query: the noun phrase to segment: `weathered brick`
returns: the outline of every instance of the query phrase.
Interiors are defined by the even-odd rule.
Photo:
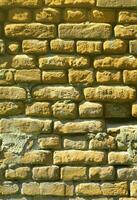
[[[0,184],[0,195],[13,195],[17,193],[18,193],[19,189],[19,188],[17,184],[13,184],[9,182],[10,183],[6,183],[6,182],[2,184]]]
[[[77,56],[71,55],[73,56],[67,55],[53,55],[51,56],[41,57],[39,60],[39,67],[43,69],[43,68],[47,69],[45,68],[53,69],[57,68],[58,69],[62,69],[62,68],[66,69],[66,67],[68,68],[72,67],[70,68],[85,68],[89,67],[89,59],[86,57],[81,56]]]
[[[115,37],[119,38],[132,39],[137,38],[137,25],[128,25],[126,26],[122,25],[119,25],[115,26],[114,30],[115,34]]]
[[[83,54],[97,54],[102,52],[102,42],[100,41],[78,41],[77,44],[77,52]]]
[[[5,27],[5,35],[8,37],[13,38],[17,38],[22,39],[22,37],[27,38],[31,38],[29,37],[34,38],[44,39],[55,38],[56,36],[56,29],[54,25],[47,25],[39,23],[33,23],[27,24],[28,23],[24,24],[7,24]]]
[[[52,113],[51,108],[51,107],[50,103],[46,102],[34,102],[36,103],[28,104],[26,107],[26,115],[29,116],[33,116],[46,117],[50,117]]]
[[[67,22],[83,22],[87,20],[86,10],[82,9],[79,9],[75,8],[77,9],[65,9],[64,12],[64,21]]]
[[[55,151],[54,154],[54,164],[63,165],[70,164],[68,165],[73,165],[78,164],[76,165],[81,165],[81,163],[88,165],[90,165],[105,164],[106,162],[106,156],[104,152],[96,151],[90,151],[74,150],[66,150],[64,151]]]
[[[13,84],[14,80],[14,76],[12,68],[11,70],[9,69],[10,70],[6,69],[2,69],[1,71],[0,69],[0,85],[9,85]]]
[[[130,184],[130,188],[131,194],[129,194],[133,197],[137,197],[137,181],[132,181]]]
[[[32,20],[32,16],[31,12],[27,9],[19,8],[13,8],[9,10],[8,16],[8,20],[11,22],[16,22],[14,23],[18,22],[16,23],[20,22],[18,23],[23,22],[30,22]]]
[[[27,7],[31,8],[32,7],[38,7],[42,5],[42,0],[26,0],[28,1],[20,0],[11,0],[13,1],[5,0],[0,0],[0,7],[2,7],[7,6],[5,7],[10,6],[14,6]]]
[[[133,117],[137,117],[137,103],[133,103],[135,104],[132,104],[132,115]]]
[[[9,180],[21,180],[26,179],[30,177],[31,171],[29,167],[21,167],[14,169],[10,169],[6,170],[5,174],[5,178]]]
[[[10,87],[6,86],[7,87],[0,87],[0,99],[3,100],[25,100],[26,98],[26,92],[24,88],[14,86]]]
[[[60,17],[60,11],[56,9],[50,8],[42,8],[35,11],[35,18],[37,22],[52,23],[58,23],[60,20],[61,15]]]
[[[75,103],[70,103],[65,101],[63,102],[56,102],[52,107],[53,111],[53,115],[55,118],[62,119],[72,119],[76,118],[77,112],[77,107]]]
[[[55,84],[66,83],[67,81],[67,75],[66,71],[60,70],[46,70],[48,71],[43,71],[42,74],[42,81],[45,83],[53,84],[57,83]]]
[[[103,131],[104,127],[104,122],[100,120],[91,120],[89,121],[74,121],[68,122],[64,123],[66,122],[56,121],[54,124],[54,131],[55,133],[64,134],[74,134],[83,133],[83,134],[88,132],[91,133],[95,133],[101,131]]]
[[[89,177],[91,180],[100,181],[100,180],[105,181],[109,181],[114,180],[115,176],[115,170],[113,166],[109,166],[107,167],[93,167],[89,169]]]
[[[104,108],[105,112],[105,117],[108,118],[126,118],[130,117],[131,110],[131,106],[129,104],[113,103],[106,103],[105,106],[105,110]]]
[[[27,69],[36,68],[36,63],[34,57],[30,56],[23,54],[25,55],[17,55],[13,57],[11,67],[14,68],[18,69],[22,69],[26,68]]]
[[[16,115],[23,114],[25,109],[24,110],[24,106],[23,103],[19,102],[13,102],[3,101],[5,102],[0,102],[0,116],[5,116]]]
[[[104,56],[106,57],[102,56],[100,58],[99,56],[96,60],[95,58],[94,65],[95,68],[106,69],[112,69],[110,68],[115,69],[136,69],[137,67],[137,61],[136,57],[132,56]]]
[[[127,196],[128,194],[128,187],[127,182],[120,182],[116,183],[105,183],[101,184],[97,183],[82,183],[76,186],[76,191],[77,195],[84,196],[97,196],[101,195],[106,196],[104,195],[111,196]]]
[[[24,53],[28,53],[33,54],[31,53],[36,54],[43,54],[47,53],[48,49],[48,42],[47,40],[43,41],[41,40],[33,39],[31,40],[23,40],[22,47]]]
[[[82,181],[87,179],[86,168],[87,167],[71,167],[65,166],[67,167],[62,167],[61,170],[61,179],[65,181],[75,181],[82,180]]]
[[[116,142],[115,138],[111,136],[106,136],[108,137],[100,137],[98,138],[96,137],[90,140],[89,145],[89,149],[96,150],[115,150],[116,148]]]
[[[91,118],[102,117],[103,113],[103,108],[102,104],[98,103],[86,102],[82,103],[79,105],[79,114],[81,118]]]
[[[120,71],[110,70],[105,70],[103,71],[97,71],[96,76],[97,83],[98,82],[104,84],[108,84],[112,83],[112,84],[116,83],[117,84],[122,82],[122,75]]]
[[[137,168],[135,167],[131,168],[121,168],[117,170],[117,176],[119,180],[128,180],[126,181],[132,180],[130,181],[135,180],[137,179]]]
[[[0,54],[4,54],[5,53],[5,49],[6,45],[5,47],[5,42],[2,40],[0,40]]]
[[[132,85],[137,84],[137,70],[131,70],[133,71],[125,70],[124,69],[123,75],[123,79],[124,83],[129,84],[134,84]]]
[[[72,84],[79,84],[92,85],[94,81],[94,75],[92,70],[76,70],[70,69],[69,72],[68,76],[69,80],[69,83]]]
[[[23,164],[42,165],[42,164],[46,165],[50,165],[52,162],[52,153],[50,151],[38,150],[33,150],[35,151],[26,152],[22,157],[20,162]]]
[[[123,0],[108,0],[110,1],[105,0],[101,1],[103,0],[97,0],[97,6],[102,7],[121,7],[119,8],[124,7],[136,7],[137,5],[137,4],[136,0],[125,0],[127,1]]]
[[[80,7],[86,7],[93,6],[95,4],[95,0],[83,0],[85,1],[81,0],[62,0],[64,1],[58,0],[59,1],[51,0],[45,0],[45,4],[49,6],[54,6],[52,7],[56,6],[54,7],[58,6],[56,7],[60,6],[58,7],[62,6],[65,7],[63,6],[77,7],[77,6]]]
[[[129,52],[132,54],[137,54],[137,40],[133,40],[129,41]]]
[[[60,149],[61,147],[61,138],[59,136],[55,135],[51,135],[49,136],[48,136],[41,138],[38,140],[39,146],[41,149]]]
[[[38,86],[34,88],[32,92],[32,95],[34,99],[43,100],[70,100],[79,101],[81,98],[81,94],[79,90],[73,87],[69,86],[64,87],[62,86],[44,86],[46,87],[42,86]]]
[[[65,138],[63,144],[64,142],[64,149],[80,149],[78,150],[82,149],[86,149],[87,145],[86,137],[84,136],[71,136],[73,137],[68,136],[70,137]]]
[[[137,23],[137,11],[133,10],[127,11],[129,10],[124,10],[126,11],[120,11],[118,17],[118,21],[121,23],[129,23],[127,24],[132,23],[130,24],[134,23]]]
[[[73,196],[73,185],[68,184],[64,183],[60,183],[59,181],[59,183],[55,182],[56,183],[41,183],[40,186],[40,194],[43,195],[50,196],[48,195],[53,196]]]
[[[110,152],[108,155],[108,160],[109,164],[118,165],[126,165],[130,164],[130,157],[128,153],[126,152]]]
[[[111,25],[109,24],[102,23],[98,24],[94,23],[91,23],[87,24],[60,24],[59,27],[59,36],[60,38],[73,39],[106,39],[111,37],[112,32]],[[71,33],[70,31],[71,29]]]
[[[41,194],[40,193],[40,184],[36,182],[31,182],[27,183],[23,183],[22,186],[21,193],[24,195],[33,196]]]
[[[40,70],[34,69],[32,70],[16,70],[15,74],[14,75],[14,80],[17,82],[22,82],[27,83],[25,82],[30,83],[37,83],[41,82],[41,74]]]
[[[127,102],[135,100],[136,96],[136,92],[135,89],[127,86],[101,86],[97,87],[91,87],[84,89],[84,93],[86,100],[91,101],[102,101],[119,102]]]
[[[45,181],[50,180],[58,180],[59,178],[59,167],[57,166],[48,166],[46,167],[34,167],[32,173],[33,171],[33,179],[36,180],[47,180]]]
[[[51,40],[50,45],[50,47],[53,52],[62,53],[62,52],[66,53],[70,53],[74,52],[75,48],[75,42],[72,40],[68,40],[54,39],[55,40]]]
[[[13,42],[8,42],[7,45],[7,52],[10,54],[15,55],[19,54],[20,48],[21,47],[20,43],[16,41],[11,41]]]
[[[0,120],[0,133],[16,133],[20,134],[21,133],[32,134],[49,133],[51,132],[51,125],[52,121],[50,120],[43,120],[27,118],[14,118],[8,119],[4,118]]]
[[[106,23],[104,22],[108,23],[112,23],[115,22],[115,18],[116,16],[114,10],[108,9],[94,8],[96,9],[93,9],[90,13],[90,15],[91,21],[95,22]]]
[[[105,53],[115,53],[113,54],[125,53],[127,49],[127,43],[124,41],[119,39],[116,39],[112,40],[108,40],[103,43],[103,48]]]

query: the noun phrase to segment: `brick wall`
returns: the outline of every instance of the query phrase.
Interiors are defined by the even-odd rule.
[[[137,0],[12,0],[0,0],[0,200],[137,200],[137,103],[136,99],[137,73]]]

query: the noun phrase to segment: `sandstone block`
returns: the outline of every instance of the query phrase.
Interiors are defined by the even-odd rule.
[[[103,108],[102,104],[98,103],[86,102],[82,103],[79,105],[79,114],[81,118],[91,118],[102,117],[103,113]]]
[[[6,170],[5,174],[5,178],[9,180],[21,180],[26,179],[30,177],[31,171],[29,167],[21,167],[14,169],[10,169]]]
[[[27,7],[31,8],[32,7],[33,8],[38,7],[42,5],[42,0],[26,0],[28,1],[20,0],[11,0],[13,1],[5,0],[0,0],[0,7],[14,6]]]
[[[26,92],[24,88],[14,86],[10,87],[6,86],[7,87],[0,87],[0,99],[3,100],[25,100],[26,98]]]
[[[89,66],[89,59],[86,57],[81,56],[67,55],[54,55],[50,56],[42,57],[39,59],[39,67],[43,69],[48,69],[46,68],[53,69],[60,69],[65,68],[63,69],[70,68],[88,68]]]
[[[127,102],[132,101],[136,98],[136,94],[135,89],[127,86],[118,86],[120,87],[114,86],[101,86],[97,87],[92,87],[86,88],[84,89],[84,93],[86,100],[91,101],[102,101],[119,102]]]
[[[80,22],[83,22],[87,20],[86,10],[82,9],[76,9],[78,8],[74,9],[65,9],[64,12],[64,21],[67,22],[75,22],[73,23],[78,22],[76,23]]]
[[[37,22],[50,23],[58,23],[60,20],[61,15],[60,17],[60,11],[56,9],[52,8],[40,8],[42,9],[37,9],[35,12],[35,18]]]
[[[51,132],[51,127],[52,121],[50,120],[43,120],[27,118],[14,118],[8,119],[4,118],[0,120],[0,133],[16,133],[20,134],[21,133],[32,134],[49,133]]]
[[[65,181],[74,181],[83,180],[87,179],[86,171],[86,167],[71,167],[65,166],[67,167],[62,167],[61,170],[61,179]]]
[[[67,82],[67,75],[66,71],[60,70],[46,70],[48,71],[43,71],[42,74],[42,80],[44,83],[51,84],[56,84],[54,83],[58,84],[65,83]]]
[[[12,65],[11,66],[16,69],[22,69],[26,68],[27,69],[36,68],[36,65],[34,57],[30,56],[23,54],[25,55],[17,55],[13,57],[12,61]]]
[[[33,179],[36,180],[47,180],[45,181],[50,180],[58,180],[59,178],[59,167],[55,166],[48,166],[46,167],[34,167],[32,173],[33,171]]]
[[[45,5],[56,7],[60,6],[59,7],[61,6],[65,7],[63,6],[77,7],[77,6],[80,7],[86,7],[93,6],[95,4],[95,0],[83,0],[85,1],[81,0],[67,0],[61,1],[62,0],[57,1],[53,0],[48,1],[50,0],[45,0]]]
[[[31,12],[27,9],[21,8],[13,8],[9,10],[8,16],[8,20],[11,22],[16,22],[14,23],[18,22],[16,23],[20,22],[18,23],[26,22],[30,22],[32,20],[32,16]]]
[[[129,180],[127,181],[132,180],[130,181],[135,180],[137,179],[137,168],[135,167],[131,168],[121,168],[117,170],[117,176],[119,180]]]
[[[67,150],[63,151],[55,151],[54,154],[54,164],[61,165],[65,165],[70,164],[68,165],[73,165],[78,164],[76,165],[81,165],[81,163],[83,164],[90,165],[105,164],[106,162],[106,156],[104,152],[98,151],[90,151],[74,150]]]
[[[53,101],[62,100],[72,100],[77,101],[81,100],[81,93],[77,88],[70,86],[63,86],[65,87],[61,86],[38,86],[34,88],[32,92],[32,95],[34,99],[43,100],[55,100]]]
[[[64,149],[80,149],[78,150],[82,149],[86,149],[87,145],[86,137],[82,136],[71,136],[73,137],[69,137],[65,138],[63,143]]]
[[[46,40],[42,41],[42,40],[33,39],[31,40],[23,40],[22,47],[24,53],[37,54],[43,54],[47,53],[48,49],[48,41]]]
[[[137,181],[132,181],[130,185],[131,196],[133,197],[137,197]]]
[[[115,53],[113,54],[125,53],[127,49],[127,43],[124,41],[119,39],[116,39],[112,40],[108,40],[103,43],[103,48],[105,53]]]
[[[22,39],[22,37],[26,38],[30,38],[31,36],[31,38],[40,39],[46,39],[55,38],[56,36],[56,29],[54,25],[47,25],[39,23],[32,23],[28,24],[26,23],[24,24],[7,24],[5,27],[5,35],[8,37],[13,38],[17,38]]]
[[[137,103],[133,103],[135,104],[132,104],[132,115],[133,117],[137,117]]]
[[[13,195],[18,193],[19,189],[19,188],[17,184],[7,183],[2,183],[4,184],[0,184],[0,195]]]
[[[55,135],[52,135],[48,136],[41,138],[38,140],[39,146],[41,149],[54,149],[52,150],[56,149],[60,149],[61,147],[61,138],[59,136]]]
[[[98,181],[102,180],[105,181],[109,181],[114,180],[115,176],[115,170],[113,166],[109,166],[107,167],[93,167],[89,169],[89,178],[92,180]]]
[[[129,10],[124,10],[126,11],[121,11],[119,12],[118,21],[121,23],[127,23],[129,24],[132,23],[130,24],[137,23],[137,11],[133,10],[127,11]]]
[[[109,24],[102,23],[98,24],[94,23],[91,23],[87,24],[60,24],[59,27],[59,36],[60,38],[71,39],[107,39],[111,37],[112,32],[111,25]],[[71,29],[71,33],[70,31]]]
[[[38,150],[33,150],[35,151],[26,152],[22,157],[20,162],[23,164],[38,165],[44,165],[42,164],[46,165],[50,165],[52,162],[52,153],[50,151]]]
[[[68,40],[54,39],[55,40],[51,40],[50,45],[51,49],[53,52],[62,53],[62,52],[67,53],[71,53],[75,51],[75,42],[72,40]]]
[[[0,116],[5,116],[16,115],[23,114],[24,112],[24,107],[23,103],[13,102],[3,101],[5,102],[0,102]]]
[[[52,107],[53,111],[53,115],[55,118],[62,119],[72,119],[76,118],[77,112],[77,107],[75,103],[70,103],[65,101],[63,102],[56,102]]]
[[[111,70],[107,70],[107,71],[105,70],[103,71],[97,71],[96,76],[97,83],[98,82],[104,84],[117,83],[117,84],[122,82],[122,75],[120,71]]]
[[[76,121],[66,122],[56,121],[54,124],[54,132],[60,134],[77,134],[81,133],[81,134],[83,133],[84,134],[88,132],[89,133],[96,133],[104,130],[104,122],[100,120],[87,120],[82,121]]]
[[[101,1],[103,0],[97,0],[97,6],[102,7],[121,7],[119,8],[124,7],[136,7],[137,6],[137,2],[134,0],[125,0],[127,1],[123,0],[108,0],[110,1],[105,0]]]
[[[137,54],[137,40],[133,40],[129,41],[129,50],[131,54]]]
[[[92,70],[74,70],[70,69],[69,72],[68,77],[69,79],[69,83],[72,84],[80,84],[91,85],[94,81],[94,75]]]
[[[102,52],[102,42],[98,41],[78,41],[77,44],[77,52],[83,54],[97,54]]]
[[[14,75],[14,79],[16,82],[20,82],[23,83],[21,82],[27,83],[25,82],[30,83],[37,83],[41,82],[41,71],[36,69],[32,69],[34,70],[16,70],[15,74]]]
[[[114,28],[115,33],[115,37],[121,38],[125,39],[123,38],[128,39],[132,39],[137,38],[137,25],[128,25],[126,26],[122,25],[119,25],[115,26],[115,30]]]
[[[133,84],[133,85],[137,83],[137,70],[128,71],[130,70],[124,70],[123,75],[123,79],[124,83],[129,84]]]
[[[110,152],[108,155],[108,160],[109,164],[118,165],[128,165],[130,162],[130,157],[128,153],[126,152]]]
[[[50,117],[52,113],[51,111],[51,107],[50,103],[46,102],[34,102],[36,103],[28,104],[26,107],[26,115],[29,116],[33,116],[46,117]]]

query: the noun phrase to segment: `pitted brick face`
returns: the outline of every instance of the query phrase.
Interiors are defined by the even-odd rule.
[[[137,0],[0,0],[0,200],[137,200],[137,80]]]

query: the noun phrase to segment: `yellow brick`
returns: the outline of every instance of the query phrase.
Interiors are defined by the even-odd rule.
[[[25,82],[32,83],[37,83],[41,82],[41,74],[40,70],[35,70],[36,69],[32,70],[17,70],[15,73],[14,78],[16,82],[22,82],[27,83]]]
[[[102,101],[119,102],[127,102],[135,100],[136,96],[136,92],[135,89],[127,86],[99,86],[97,87],[92,87],[86,88],[84,89],[84,93],[86,100],[91,101]]]
[[[96,151],[90,151],[74,150],[67,150],[63,151],[55,151],[54,154],[54,164],[63,165],[61,164],[77,165],[81,165],[81,163],[83,164],[90,165],[105,164],[106,162],[106,156],[104,152]]]
[[[56,6],[54,7],[58,6],[56,7],[60,6],[58,7],[63,6],[65,6],[78,7],[76,6],[81,7],[86,7],[93,6],[95,4],[95,0],[83,0],[85,1],[81,0],[62,0],[64,1],[60,0],[55,1],[57,0],[45,0],[45,4],[49,6]]]
[[[93,9],[90,14],[91,20],[91,21],[95,22],[99,22],[101,23],[105,22],[108,23],[115,22],[115,11],[110,9]]]
[[[30,164],[34,165],[32,164],[42,165],[42,164],[46,165],[50,165],[52,162],[52,155],[50,151],[38,150],[33,150],[35,151],[26,152],[22,157],[20,162],[23,164]]]
[[[47,71],[43,71],[42,74],[42,79],[43,83],[54,84],[66,83],[67,81],[67,75],[65,71],[61,70],[49,70]]]
[[[98,71],[96,74],[96,78],[97,82],[105,84],[115,83],[117,84],[122,82],[122,76],[121,72],[116,71],[112,70],[110,72],[110,70],[108,71]]]
[[[52,113],[51,111],[51,107],[50,103],[46,102],[34,102],[36,103],[28,104],[26,107],[26,115],[29,116],[33,116],[46,117],[50,117]]]
[[[13,1],[5,0],[0,0],[0,7],[2,7],[7,6],[5,7],[10,6],[14,6],[27,7],[31,7],[29,8],[34,7],[38,7],[42,5],[42,0],[24,0],[26,1],[22,0],[11,0]]]
[[[130,189],[132,198],[133,197],[137,197],[137,181],[132,181],[130,184]]]
[[[25,69],[23,68],[29,69],[37,67],[36,66],[35,60],[33,56],[29,56],[24,54],[25,55],[21,54],[23,55],[17,55],[13,57],[12,62],[12,67],[18,69]]]
[[[59,136],[55,135],[50,135],[52,136],[47,136],[43,138],[41,138],[38,140],[39,146],[41,149],[60,149],[61,147],[61,140]]]
[[[118,21],[121,23],[131,23],[132,24],[133,23],[137,23],[137,11],[133,10],[127,11],[129,10],[124,10],[126,11],[121,11],[119,12]]]
[[[89,169],[89,176],[92,181],[94,180],[98,181],[102,180],[105,181],[109,181],[114,180],[115,176],[115,170],[113,166],[110,166],[106,167],[93,167]]]
[[[1,99],[6,100],[25,100],[26,98],[26,92],[24,88],[17,87],[13,86],[15,87],[0,87],[0,99],[3,100]]]
[[[104,42],[103,47],[105,53],[117,53],[115,54],[121,53],[125,53],[127,49],[127,43],[125,41],[118,39],[114,39],[116,40],[108,40]]]
[[[4,101],[5,102],[0,102],[0,116],[5,116],[16,115],[23,114],[24,112],[24,107],[23,103],[12,102],[8,102]]]
[[[130,157],[128,153],[126,152],[110,152],[108,155],[108,162],[109,164],[118,165],[126,165],[130,164]]]
[[[137,103],[133,103],[135,104],[132,104],[132,115],[133,117],[137,117]]]
[[[46,39],[45,41],[33,39],[31,40],[23,40],[22,47],[24,53],[37,54],[43,54],[47,53],[48,49],[48,42]]]
[[[123,0],[108,0],[110,1],[106,0],[101,1],[103,0],[97,0],[97,6],[102,7],[117,7],[115,8],[120,7],[120,8],[127,7],[136,7],[137,6],[137,2],[133,0],[125,0],[127,1]]]
[[[50,45],[52,51],[55,52],[60,53],[58,52],[62,53],[61,52],[67,53],[71,53],[74,52],[75,48],[75,42],[72,40],[68,40],[54,39],[56,40],[51,40]]]
[[[29,37],[33,38],[44,39],[52,38],[56,37],[56,29],[54,25],[47,25],[39,23],[29,23],[31,24],[26,23],[24,24],[7,24],[5,27],[5,35],[8,37],[14,38],[18,38],[22,39],[22,37],[27,38],[31,38]]]
[[[101,53],[102,49],[102,42],[98,41],[78,41],[77,44],[77,52],[83,54],[92,54]]]
[[[0,185],[0,195],[13,195],[18,193],[19,189],[18,185],[16,184],[6,183],[4,183]]]
[[[86,10],[82,9],[65,9],[64,12],[64,21],[69,22],[83,22],[87,20]]]
[[[137,40],[133,40],[129,41],[129,50],[131,54],[137,54]]]
[[[123,38],[128,39],[133,39],[137,37],[137,25],[126,25],[128,26],[121,25],[117,25],[117,27],[116,25],[114,29],[115,35],[115,37],[121,38],[125,39]]]
[[[58,23],[60,20],[61,15],[60,17],[60,11],[56,9],[50,8],[42,8],[35,11],[35,18],[37,22],[52,23]]]
[[[85,180],[87,179],[86,168],[87,167],[69,167],[65,166],[67,167],[62,167],[61,170],[61,179],[65,181],[72,181]]]
[[[10,9],[8,15],[8,20],[11,22],[20,22],[18,23],[23,22],[30,22],[32,18],[31,12],[27,9],[17,8],[12,8],[14,9]]]
[[[6,170],[5,175],[6,179],[11,180],[21,180],[26,179],[30,177],[30,173],[31,171],[29,167],[21,167],[14,169],[10,169]]]
[[[71,84],[79,84],[92,85],[94,81],[94,77],[93,72],[92,70],[69,70],[69,74],[68,76],[70,85]]]

